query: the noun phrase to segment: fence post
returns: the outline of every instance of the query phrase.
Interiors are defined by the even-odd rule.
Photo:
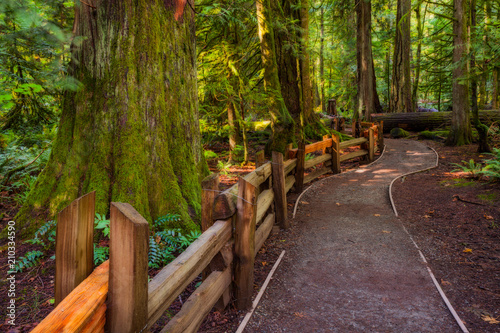
[[[281,153],[272,151],[272,176],[273,184],[272,186],[274,194],[275,200],[274,198],[275,203],[276,219],[281,228],[286,229],[290,227],[289,223],[287,220],[287,205],[285,183],[284,169],[283,160],[283,156]]]
[[[379,150],[382,151],[384,147],[383,127],[383,121],[380,121],[379,125],[378,126],[378,142]]]
[[[55,305],[57,305],[93,271],[93,240],[95,208],[95,191],[83,196],[75,200],[58,214],[56,232],[56,263],[55,286]]]
[[[201,214],[201,228],[203,232],[213,225],[214,221],[213,216],[213,207],[215,198],[218,194],[219,186],[219,174],[213,173],[202,180],[201,185],[202,189],[201,202],[202,209]]]
[[[332,167],[332,172],[335,174],[341,173],[340,160],[340,139],[339,135],[333,133],[332,138],[332,152],[331,150],[332,156],[332,164],[331,169]]]
[[[262,151],[258,151],[255,155],[255,167],[257,168],[264,164],[265,159],[264,150],[260,150]]]
[[[297,163],[295,177],[296,181],[295,182],[295,192],[298,193],[302,192],[303,188],[304,172],[305,172],[304,168],[305,164],[305,148],[306,146],[304,142],[299,142],[298,146],[297,155]]]
[[[130,204],[113,202],[111,206],[110,229],[110,244],[109,251],[110,257],[108,303],[106,323],[107,331],[124,333],[133,332],[142,332],[147,325],[148,315],[148,255],[149,227],[148,223]]]
[[[368,135],[369,157],[368,155],[369,162],[372,162],[374,159],[375,146],[374,133],[374,129],[375,128],[371,127],[368,130]]]
[[[257,202],[257,189],[255,186],[241,178],[239,180],[239,189],[237,203],[237,213],[234,238],[235,240],[235,272],[234,281],[235,287],[236,307],[240,310],[245,310],[250,308],[252,304],[252,300],[254,277],[254,261],[255,237]]]

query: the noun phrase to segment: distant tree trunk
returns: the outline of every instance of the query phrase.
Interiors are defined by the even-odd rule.
[[[259,35],[261,50],[262,61],[264,70],[264,86],[265,90],[268,95],[268,106],[271,118],[272,136],[266,151],[275,151],[284,152],[287,144],[293,141],[294,133],[294,122],[285,105],[281,93],[281,88],[278,76],[278,72],[275,51],[274,34],[270,24],[272,19],[269,0],[257,0],[256,3]]]
[[[322,5],[321,9],[320,20],[320,52],[319,56],[320,64],[320,89],[321,109],[324,114],[326,111],[325,85],[324,72],[324,45],[325,41],[324,28],[324,8]]]
[[[470,62],[471,74],[471,106],[473,117],[474,126],[478,132],[479,138],[478,152],[491,152],[491,149],[488,143],[488,127],[481,123],[479,119],[478,109],[477,82],[477,74],[475,57],[475,51],[471,48]],[[471,44],[477,39],[476,32],[476,0],[470,0],[470,17],[471,19],[470,28]]]
[[[300,72],[302,92],[302,110],[305,124],[311,122],[313,113],[314,99],[310,71],[309,39],[309,16],[308,12],[310,7],[309,0],[301,0],[300,21],[301,27],[300,50]]]
[[[413,107],[411,89],[410,64],[410,26],[411,0],[397,0],[397,7],[396,30],[395,38],[393,62],[390,109],[391,112],[413,112]]]
[[[233,162],[239,158],[235,154],[236,146],[241,144],[241,132],[238,119],[233,101],[229,100],[227,104],[227,111],[229,130],[229,142],[230,154],[229,158],[230,162]]]
[[[67,92],[64,96],[61,119],[49,162],[39,177],[25,204],[16,217],[19,227],[36,227],[35,222],[46,217],[50,218],[76,198],[90,191],[96,191],[96,211],[106,215],[111,201],[128,202],[149,221],[167,213],[179,213],[184,221],[171,227],[180,227],[186,230],[198,228],[194,222],[200,214],[200,179],[209,172],[202,153],[201,137],[199,132],[194,13],[189,9],[184,10],[186,3],[136,0],[96,2],[94,7],[81,2],[76,2],[75,25],[75,40],[81,41],[72,45],[72,60],[68,73],[82,83],[82,88],[76,92]]]
[[[421,22],[425,22],[425,18],[428,4],[426,4],[424,12],[423,17],[421,17],[421,5],[419,2],[415,9],[417,24],[418,42],[417,46],[415,70],[415,76],[413,84],[412,100],[412,104],[414,109],[413,112],[417,106],[418,102],[418,92],[420,76],[421,64],[421,54],[423,34],[424,26]]]
[[[495,109],[499,109],[500,107],[500,98],[499,94],[500,90],[500,67],[494,67],[493,71],[492,80],[493,85],[492,98],[492,108]]]
[[[482,65],[482,74],[480,79],[479,88],[479,102],[478,109],[484,109],[488,101],[488,95],[487,84],[489,76],[489,66],[488,64],[489,60],[485,55]],[[484,49],[488,49],[489,39],[488,41],[489,30],[489,26],[491,23],[491,5],[490,1],[484,1],[484,9],[485,15],[484,20],[485,26],[484,30],[483,39]]]
[[[376,80],[374,71],[371,41],[371,1],[359,0],[355,0],[355,4],[357,20],[357,85],[358,89],[357,96],[357,111],[353,117],[360,118],[364,116],[365,119],[370,119],[370,114],[381,110],[380,104],[376,90]]]
[[[452,124],[449,136],[447,140],[447,144],[456,146],[469,144],[471,141],[470,113],[469,108],[470,104],[467,77],[467,45],[468,11],[467,4],[468,0],[454,0],[454,9],[453,32],[454,38],[453,62],[454,66],[452,74],[453,83],[452,88],[452,100],[453,107],[452,120]]]

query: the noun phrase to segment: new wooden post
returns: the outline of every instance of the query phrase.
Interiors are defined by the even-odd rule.
[[[264,164],[265,159],[264,150],[260,150],[262,151],[258,151],[255,155],[255,167],[257,168]]]
[[[368,156],[369,162],[372,162],[374,159],[375,146],[374,133],[374,128],[372,127],[371,126],[368,130],[368,144],[369,152]]]
[[[240,310],[245,310],[250,308],[252,304],[252,300],[254,277],[253,271],[254,267],[255,234],[256,222],[256,214],[257,208],[256,204],[258,194],[255,186],[241,178],[239,179],[239,188],[237,204],[237,215],[235,227],[235,272],[234,281],[235,287],[236,307]]]
[[[295,185],[295,191],[298,193],[302,192],[303,188],[304,175],[305,169],[304,170],[305,162],[305,146],[306,146],[304,142],[299,142],[298,146],[297,155],[297,163],[295,177],[296,180]]]
[[[332,172],[335,174],[341,173],[340,160],[340,139],[339,135],[335,134],[331,136],[333,140],[332,147],[332,164],[331,169],[332,167]]]
[[[272,152],[272,178],[273,182],[272,189],[273,187],[275,205],[276,217],[277,222],[281,228],[285,229],[290,227],[289,223],[287,220],[287,205],[285,184],[284,167],[283,155],[278,152]]]
[[[111,206],[110,231],[110,244],[109,251],[110,257],[108,303],[107,320],[106,318],[107,331],[124,333],[133,332],[141,332],[146,328],[148,317],[148,255],[149,227],[148,223],[130,204],[112,202]]]
[[[55,286],[55,305],[59,304],[62,300],[88,276],[93,272],[93,240],[95,208],[95,191],[83,196],[75,200],[58,214],[56,232],[56,263]]]

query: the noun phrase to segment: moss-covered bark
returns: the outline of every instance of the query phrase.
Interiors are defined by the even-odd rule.
[[[16,218],[26,231],[41,219],[54,217],[58,211],[79,196],[91,191],[96,190],[97,212],[108,213],[110,201],[128,202],[149,221],[166,213],[179,213],[184,221],[178,226],[187,229],[197,228],[195,221],[200,212],[200,180],[208,171],[202,152],[198,121],[196,77],[195,29],[193,12],[181,2],[157,0],[146,1],[94,1],[91,6],[80,1],[75,14],[75,37],[72,49],[71,74],[83,84],[78,92],[65,94],[59,130],[48,165],[41,174],[25,205]]]
[[[268,103],[271,119],[272,137],[270,143],[266,148],[267,151],[275,151],[284,152],[287,144],[293,140],[294,136],[294,122],[287,109],[283,100],[278,74],[273,31],[270,25],[272,18],[269,0],[256,0],[259,36],[261,47],[261,54],[264,71],[264,86],[268,97]]]

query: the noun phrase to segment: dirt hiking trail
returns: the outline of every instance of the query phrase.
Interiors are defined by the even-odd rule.
[[[442,332],[462,332],[441,298],[418,251],[391,207],[389,196],[389,185],[393,179],[403,174],[435,166],[436,154],[422,143],[406,140],[386,140],[386,149],[382,157],[375,163],[352,172],[334,176],[315,183],[302,197],[293,223],[301,235],[295,245],[287,252],[244,332]]]

